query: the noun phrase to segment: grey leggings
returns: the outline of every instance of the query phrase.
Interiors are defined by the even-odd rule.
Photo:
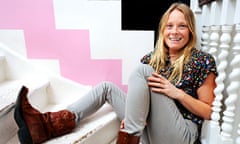
[[[173,100],[168,97],[158,93],[151,92],[147,84],[146,78],[151,75],[154,70],[149,65],[141,64],[131,73],[128,84],[128,91],[127,95],[115,85],[109,82],[103,82],[99,84],[95,87],[88,93],[76,102],[66,108],[76,114],[76,121],[78,122],[93,113],[97,111],[101,106],[107,102],[111,105],[117,114],[120,120],[124,119],[125,126],[123,130],[131,134],[142,136],[142,144],[193,144],[196,139],[198,135],[197,125],[188,120],[184,119],[175,104]]]

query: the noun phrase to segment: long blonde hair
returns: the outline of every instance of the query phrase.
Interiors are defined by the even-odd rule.
[[[174,63],[173,66],[173,70],[171,74],[168,79],[168,80],[172,81],[178,78],[178,83],[181,79],[183,74],[183,69],[184,65],[189,59],[191,52],[191,50],[195,47],[197,39],[196,31],[195,26],[195,18],[193,13],[191,9],[186,5],[182,3],[173,3],[169,8],[163,15],[159,24],[159,26],[158,39],[157,39],[154,52],[152,56],[149,64],[154,68],[156,72],[158,72],[166,66],[166,60],[168,56],[168,49],[165,44],[164,41],[163,33],[169,17],[172,11],[176,9],[183,13],[187,22],[188,28],[190,32],[189,40],[185,46],[177,59]]]

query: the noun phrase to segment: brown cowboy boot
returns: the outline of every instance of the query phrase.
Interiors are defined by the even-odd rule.
[[[66,134],[72,131],[75,127],[75,115],[69,111],[65,110],[64,110],[57,112],[50,112],[42,113],[37,110],[30,105],[27,98],[28,88],[24,87],[23,85],[19,94],[16,102],[16,106],[14,114],[14,118],[19,128],[18,133],[19,141],[23,144],[37,144],[42,143],[52,138]]]
[[[140,140],[140,136],[136,136],[126,133],[128,132],[119,131],[118,136],[117,143],[115,144],[139,144]]]

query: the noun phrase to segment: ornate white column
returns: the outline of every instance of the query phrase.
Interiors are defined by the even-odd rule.
[[[223,91],[225,87],[225,85],[224,81],[226,78],[226,73],[225,69],[227,68],[228,62],[227,57],[229,53],[230,49],[231,38],[231,34],[233,26],[229,25],[223,25],[222,28],[222,34],[220,40],[220,52],[218,56],[219,63],[218,68],[219,75],[216,79],[217,87],[214,91],[215,95],[222,99],[223,97]]]
[[[209,50],[209,37],[210,37],[209,33],[210,27],[208,26],[202,26],[202,30],[201,43],[201,49],[204,51],[208,52]]]
[[[207,126],[207,131],[206,138],[207,144],[215,144],[219,143],[220,135],[220,124],[219,124],[221,108],[222,104],[221,102],[223,97],[221,96],[223,95],[218,95],[219,91],[216,91],[214,102],[213,102],[211,119],[208,125]],[[220,26],[211,26],[210,29],[210,37],[209,48],[208,52],[213,55],[217,63],[217,51],[219,48],[220,29]],[[217,89],[221,89],[223,88],[219,88]]]
[[[214,26],[210,26],[210,37],[209,50],[208,52],[213,55],[216,61],[218,62],[217,56],[217,52],[219,44],[220,32],[221,27],[220,26],[212,25]]]
[[[226,108],[224,112],[223,113],[223,120],[222,127],[221,125],[222,130],[221,134],[222,144],[232,144],[233,142],[232,131],[233,133],[233,126],[235,118],[236,101],[237,101],[239,95],[240,81],[240,25],[236,25],[236,35],[234,36],[232,52],[233,53],[232,55],[233,57],[230,63],[230,69],[232,70],[229,75],[229,80],[230,84],[228,86],[226,90],[227,90],[228,96],[224,102],[224,103],[226,106]]]

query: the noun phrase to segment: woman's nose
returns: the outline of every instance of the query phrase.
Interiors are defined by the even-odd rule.
[[[178,33],[178,27],[177,26],[173,26],[171,32],[172,33]]]

